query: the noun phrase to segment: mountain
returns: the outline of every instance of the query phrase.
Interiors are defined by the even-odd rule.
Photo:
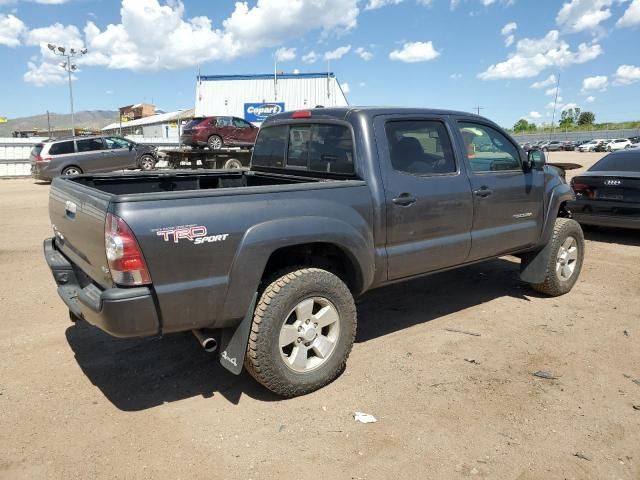
[[[74,116],[76,128],[100,129],[109,124],[117,121],[119,112],[113,111],[96,110],[94,111],[84,111],[76,112]],[[39,115],[12,119],[5,123],[0,123],[0,137],[10,137],[13,131],[18,130],[40,129],[47,130],[47,113]],[[50,113],[50,121],[52,129],[67,128],[71,128],[71,123],[70,114],[64,114]]]

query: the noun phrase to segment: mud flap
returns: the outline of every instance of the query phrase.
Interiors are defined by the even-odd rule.
[[[242,321],[234,328],[227,328],[222,330],[220,350],[220,364],[225,368],[235,375],[239,375],[242,371],[245,356],[257,298],[257,293],[255,293],[248,309]]]
[[[551,253],[551,248],[552,242],[549,240],[543,249],[533,252],[527,253],[521,256],[520,275],[520,279],[525,282],[537,284],[545,282],[546,271]]]

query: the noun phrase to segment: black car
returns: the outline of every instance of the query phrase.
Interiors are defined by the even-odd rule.
[[[563,144],[563,149],[566,151],[574,151],[577,146],[577,143],[574,141],[565,141]]]
[[[577,199],[568,205],[574,219],[582,224],[640,229],[640,149],[627,149],[608,154],[584,173],[572,179],[571,184]]]

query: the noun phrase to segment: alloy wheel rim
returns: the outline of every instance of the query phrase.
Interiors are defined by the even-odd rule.
[[[573,275],[577,266],[578,254],[578,245],[577,241],[574,237],[570,236],[565,239],[565,240],[560,247],[556,259],[556,271],[559,278],[564,281],[569,280]]]
[[[282,360],[288,368],[298,373],[307,373],[320,367],[330,358],[336,348],[340,332],[340,318],[336,307],[327,299],[323,297],[312,297],[303,300],[296,305],[287,316],[280,332],[278,346]]]
[[[215,137],[210,141],[210,145],[215,149],[219,149],[221,146],[221,139],[217,137]]]
[[[65,171],[65,175],[75,175],[79,174],[79,171],[77,169],[73,168],[70,168]]]
[[[141,163],[142,169],[146,170],[150,170],[152,168],[153,164],[152,160],[150,158],[146,157],[144,158],[143,158]]]

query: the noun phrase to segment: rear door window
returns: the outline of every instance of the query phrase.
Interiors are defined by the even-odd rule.
[[[92,138],[88,139],[76,140],[77,148],[77,152],[87,152],[103,150],[104,146],[101,138]]]
[[[106,149],[122,149],[129,148],[130,142],[122,138],[116,137],[105,137]]]
[[[49,155],[56,155],[69,154],[74,153],[74,141],[65,141],[63,142],[59,142],[52,144],[49,150]]]

